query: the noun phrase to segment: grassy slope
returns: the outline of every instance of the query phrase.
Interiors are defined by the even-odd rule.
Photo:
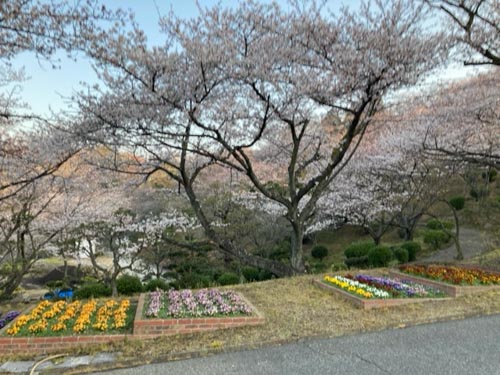
[[[118,343],[90,349],[94,352],[113,350],[121,352],[124,359],[138,363],[143,363],[161,359],[172,359],[186,352],[202,352],[235,348],[250,348],[266,344],[273,344],[292,341],[308,337],[333,337],[389,328],[401,328],[405,326],[441,320],[455,319],[473,315],[500,313],[500,291],[492,291],[478,295],[462,297],[452,300],[414,304],[377,310],[361,310],[354,308],[351,304],[312,285],[312,275],[285,279],[272,280],[264,282],[240,285],[232,288],[242,293],[266,318],[265,326],[250,327],[191,335],[160,338],[150,341],[131,340],[126,343]],[[86,348],[82,353],[90,351]]]

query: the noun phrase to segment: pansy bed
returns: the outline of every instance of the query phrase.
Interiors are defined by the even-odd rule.
[[[248,325],[255,325],[264,323],[264,318],[240,295],[232,291],[223,291],[216,289],[203,289],[196,291],[186,289],[181,291],[171,290],[166,292],[162,291],[156,291],[141,295],[134,325],[134,334],[168,335],[189,333]]]
[[[342,296],[352,302],[357,306],[365,309],[378,308],[405,304],[417,301],[438,300],[445,298],[446,294],[435,288],[410,281],[382,276],[373,276],[364,274],[348,275],[342,276],[325,276],[322,281],[315,280],[316,285],[331,292]]]
[[[61,300],[53,302],[46,300],[41,302],[27,313],[19,315],[3,333],[11,337],[40,336],[44,337],[51,336],[92,335],[107,333],[124,333],[131,330],[132,325],[133,313],[128,299],[118,300],[111,299],[103,300],[96,300],[92,299],[87,301],[71,301]]]
[[[496,289],[500,289],[500,273],[484,270],[478,268],[438,265],[403,265],[397,270],[391,270],[390,274],[395,277],[403,277],[426,285],[433,286],[442,290],[451,296],[456,297],[461,295],[470,294]]]

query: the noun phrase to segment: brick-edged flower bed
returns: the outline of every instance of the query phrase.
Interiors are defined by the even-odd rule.
[[[123,341],[133,339],[145,340],[160,336],[167,335],[191,333],[219,329],[263,324],[266,320],[251,304],[238,294],[230,295],[234,303],[231,308],[243,309],[239,312],[234,311],[227,316],[223,316],[219,313],[208,316],[189,317],[163,318],[147,318],[144,314],[146,294],[142,294],[139,298],[133,324],[133,333],[128,327],[121,330],[112,327],[122,316],[119,310],[121,303],[111,303],[110,300],[98,302],[94,309],[91,301],[82,301],[78,311],[69,320],[61,319],[70,326],[65,330],[53,332],[36,332],[39,328],[44,326],[49,329],[60,322],[60,319],[75,302],[59,302],[51,303],[43,302],[20,316],[31,316],[28,320],[13,330],[10,336],[6,331],[16,326],[17,318],[0,330],[0,357],[4,355],[33,353],[33,355],[57,352],[73,347],[79,347]],[[83,315],[82,321],[87,328],[77,332],[73,330],[78,318]],[[53,319],[40,325],[40,321],[45,314],[45,319]],[[85,311],[94,311],[85,319]],[[36,330],[31,333],[29,328],[32,324]],[[87,310],[83,307],[88,303]],[[105,322],[104,316],[109,317]],[[222,308],[227,308],[223,303]]]
[[[391,276],[412,280],[416,282],[438,288],[450,296],[455,297],[470,294],[478,293],[489,290],[500,289],[500,274],[475,268],[433,265],[408,265],[400,267],[400,270],[389,270]]]
[[[204,331],[263,324],[265,320],[255,308],[238,294],[233,292],[222,292],[215,289],[204,289],[194,293],[189,290],[164,292],[159,291],[141,295],[139,301],[134,324],[134,335],[170,335],[199,332]]]
[[[439,290],[433,288],[409,281],[385,277],[379,277],[359,274],[354,276],[350,275],[342,276],[325,276],[323,280],[314,280],[314,283],[321,288],[341,296],[360,308],[367,309],[379,308],[433,300],[443,300],[445,294]]]

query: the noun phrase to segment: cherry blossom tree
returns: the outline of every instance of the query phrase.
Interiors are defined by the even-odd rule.
[[[412,101],[413,109],[418,108],[420,113],[411,120],[418,122],[428,130],[424,144],[426,150],[432,157],[465,162],[481,166],[500,169],[500,83],[497,68],[493,68],[491,72],[443,87],[423,98]]]
[[[500,28],[500,14],[499,10],[500,6],[498,0],[424,0],[433,7],[439,9],[448,19],[455,41],[463,47],[469,59],[463,63],[466,65],[500,65],[500,44],[499,40]],[[478,55],[483,59],[478,59]]]
[[[163,18],[161,23],[167,42],[165,46],[150,48],[142,31],[135,27],[127,34],[110,32],[101,39],[93,39],[87,52],[96,62],[96,69],[106,88],[83,93],[76,99],[84,116],[79,132],[89,141],[106,143],[110,147],[136,156],[127,160],[112,160],[115,169],[130,170],[133,163],[137,172],[149,175],[161,170],[182,187],[205,234],[226,255],[281,276],[304,272],[302,241],[306,228],[314,218],[317,203],[351,156],[387,93],[415,83],[445,57],[446,39],[440,35],[425,32],[422,23],[425,18],[424,7],[410,1],[377,2],[363,5],[357,13],[344,9],[338,16],[326,14],[313,3],[284,12],[277,4],[267,5],[247,1],[232,9],[221,8],[201,9],[201,17],[183,21],[173,15]],[[215,164],[224,165],[246,176],[248,183],[260,194],[281,206],[291,227],[290,265],[251,255],[215,230],[197,195],[197,178],[201,172]],[[268,176],[259,175],[250,155],[265,147],[272,150],[283,167],[285,181],[269,181]],[[326,141],[315,124],[319,114],[333,110],[342,121],[342,128],[337,128],[337,142]]]
[[[53,201],[64,192],[60,179],[46,179],[32,182],[29,188],[25,189],[13,199],[2,201],[0,205],[0,263],[1,267],[0,278],[0,286],[2,291],[0,298],[9,298],[22,281],[23,277],[29,272],[37,261],[47,253],[50,242],[64,227],[65,223],[53,210]]]
[[[13,59],[21,53],[33,53],[41,64],[44,62],[55,68],[61,63],[54,56],[57,51],[63,50],[72,58],[76,57],[76,50],[85,36],[99,37],[104,31],[99,22],[108,21],[122,23],[119,19],[127,15],[122,11],[111,12],[94,0],[80,1],[73,5],[67,1],[10,0],[0,2],[0,200],[6,199],[31,184],[35,180],[52,174],[78,151],[79,145],[69,138],[65,138],[53,128],[61,125],[58,120],[31,111],[28,103],[23,103],[19,96],[19,91],[23,81],[27,79],[23,68],[14,65]],[[17,170],[16,174],[2,172],[7,168]],[[51,137],[58,140],[48,140],[51,132],[57,133]]]

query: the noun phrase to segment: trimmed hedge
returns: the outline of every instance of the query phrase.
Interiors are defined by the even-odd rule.
[[[444,228],[450,230],[454,227],[453,223],[446,221],[442,221],[432,218],[434,219],[430,219],[426,224],[426,228],[433,230],[442,230],[444,226]]]
[[[96,282],[86,283],[79,287],[74,293],[74,299],[86,299],[94,297],[95,298],[103,297],[107,297],[111,296],[112,292],[111,288],[103,283]]]
[[[158,289],[164,290],[165,291],[169,289],[169,287],[167,283],[164,280],[160,279],[152,279],[148,281],[144,288],[146,291],[150,292],[155,291]]]
[[[419,243],[412,241],[407,241],[400,245],[400,247],[407,250],[408,254],[408,261],[412,262],[416,260],[416,255],[421,251],[421,247]]]
[[[445,244],[450,240],[450,236],[445,232],[441,230],[437,230],[427,229],[423,234],[424,243],[428,244],[429,245],[435,250],[439,249],[441,247]]]
[[[386,246],[378,246],[369,251],[368,257],[368,262],[370,266],[377,267],[386,267],[393,258],[393,254],[390,248]]]
[[[351,267],[362,268],[367,268],[369,263],[368,262],[368,255],[363,255],[365,256],[358,257],[354,257],[346,258],[344,262],[346,266],[350,269]]]
[[[316,246],[311,250],[311,256],[316,259],[322,260],[324,258],[328,255],[328,248],[324,246],[320,245]]]
[[[409,259],[409,253],[407,249],[400,247],[396,247],[393,252],[394,254],[394,258],[401,264],[407,263]]]
[[[238,275],[234,273],[230,272],[225,272],[227,273],[223,273],[217,280],[218,282],[221,286],[239,284],[240,279]]]
[[[143,292],[144,288],[142,283],[138,276],[128,275],[124,275],[120,277],[116,280],[117,289],[118,293],[124,295],[131,295]]]
[[[371,241],[358,241],[360,242],[355,242],[350,244],[344,251],[344,254],[346,258],[357,258],[367,256],[371,249],[372,250],[376,245]]]

